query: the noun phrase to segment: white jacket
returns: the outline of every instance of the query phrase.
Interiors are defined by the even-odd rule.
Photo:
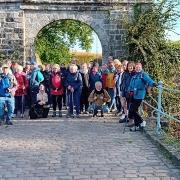
[[[44,93],[39,92],[37,95],[37,101],[43,102],[46,103],[48,102],[48,97],[47,93],[44,92]]]

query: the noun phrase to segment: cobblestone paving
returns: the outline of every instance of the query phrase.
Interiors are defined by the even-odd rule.
[[[104,124],[104,120],[78,119],[62,119],[34,121],[26,120],[19,120],[15,121],[14,125],[6,128],[5,126],[0,127],[0,180],[10,180],[8,179],[25,180],[53,180],[57,179],[62,180],[178,180],[180,176],[180,170],[176,169],[173,165],[164,158],[153,144],[140,132],[128,132],[122,133],[123,125],[118,124],[115,120],[110,121],[110,116]]]

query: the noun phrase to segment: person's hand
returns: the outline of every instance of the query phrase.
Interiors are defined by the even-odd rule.
[[[94,99],[95,101],[97,98],[97,96],[95,96]]]
[[[71,86],[69,84],[68,89],[69,90],[71,90]]]
[[[101,97],[99,98],[103,100],[105,98],[103,96],[99,96]]]
[[[37,104],[42,105],[42,101],[41,101]]]
[[[71,88],[71,92],[74,92],[74,88],[72,86]]]

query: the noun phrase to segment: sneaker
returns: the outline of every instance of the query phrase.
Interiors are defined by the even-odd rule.
[[[120,117],[120,121],[121,120],[125,119],[126,115],[124,114],[123,113]]]
[[[145,127],[146,125],[146,121],[143,121],[140,125],[140,127]]]
[[[24,118],[24,114],[20,114],[22,115],[19,117]]]
[[[59,111],[59,117],[62,117],[62,111]]]
[[[53,113],[52,117],[56,117],[56,111],[53,111]]]
[[[84,114],[89,114],[89,112],[87,111],[85,111]]]

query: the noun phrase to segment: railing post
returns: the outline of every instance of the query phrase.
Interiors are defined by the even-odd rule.
[[[162,92],[163,88],[162,90],[163,84],[162,80],[161,82],[160,80],[158,83],[158,106],[157,110],[158,108],[157,115],[157,121],[156,132],[159,136],[160,135],[161,129],[161,122],[160,124],[161,120],[161,113],[162,107],[161,103],[162,97]]]

